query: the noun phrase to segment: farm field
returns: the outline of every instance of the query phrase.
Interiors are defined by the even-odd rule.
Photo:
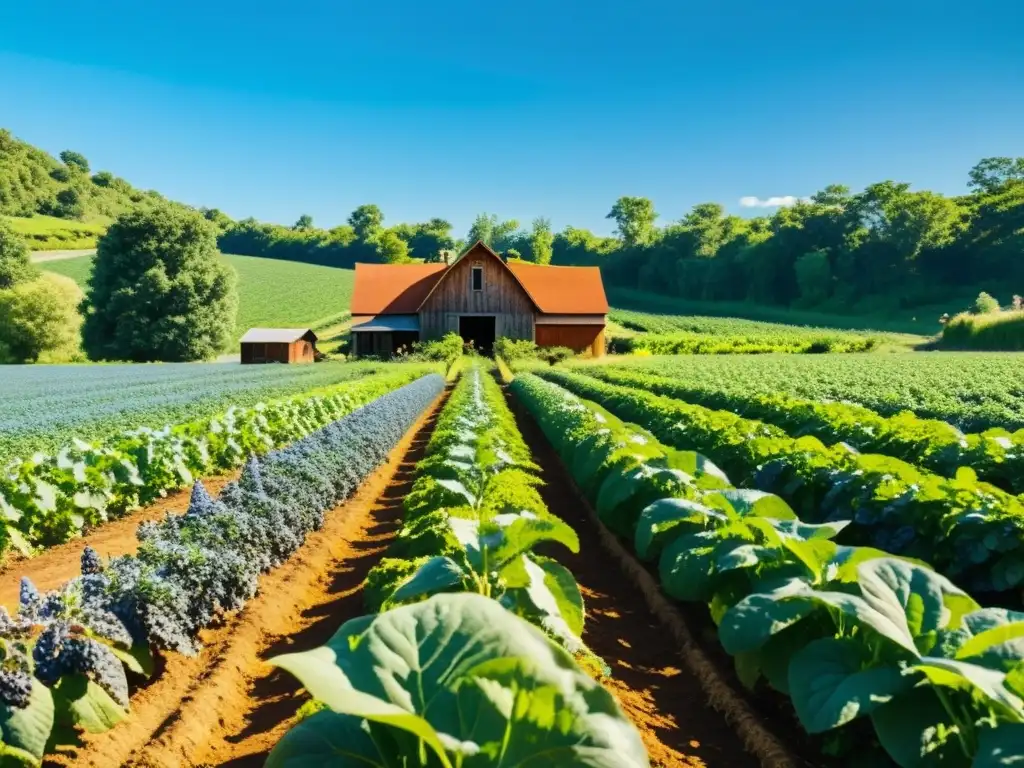
[[[908,410],[922,417],[947,421],[966,431],[977,431],[997,426],[1012,430],[1024,427],[1024,383],[1020,375],[1024,355],[1017,353],[952,353],[934,352],[918,354],[810,355],[742,355],[707,357],[608,357],[602,362],[672,378],[683,386],[707,386],[741,394],[785,394],[813,400],[854,402],[888,416]]]
[[[773,352],[788,353],[864,352],[884,348],[890,351],[910,349],[926,341],[925,337],[866,330],[845,330],[734,318],[662,314],[612,308],[608,319],[622,330],[613,329],[611,349],[618,352],[641,351],[650,354],[761,354]]]
[[[177,363],[140,365],[120,364],[85,366],[0,366],[0,463],[38,451],[55,452],[76,437],[85,440],[98,439],[129,428],[148,427],[155,428],[185,422],[226,410],[229,406],[246,407],[267,399],[305,392],[369,374],[381,366],[368,363],[328,363],[311,366],[243,366],[231,364]]]
[[[225,259],[238,273],[239,311],[235,336],[239,339],[250,327],[310,327],[319,332],[343,325],[347,317],[354,281],[354,271],[303,263],[236,255],[223,255]],[[45,270],[71,277],[84,289],[91,271],[93,256],[84,256],[45,264]]]
[[[256,409],[245,407],[147,438],[143,455],[129,442],[106,442],[112,458],[150,456],[136,465],[145,489],[188,485],[174,474],[177,460],[196,478],[231,472],[168,502],[112,525],[132,481],[101,488],[105,454],[62,452],[63,460],[29,468],[17,488],[52,482],[60,502],[51,510],[20,506],[28,497],[0,489],[25,519],[67,519],[67,511],[84,501],[92,526],[78,539],[0,572],[0,596],[17,619],[0,628],[0,642],[26,637],[36,667],[17,709],[32,725],[3,733],[32,762],[53,749],[60,764],[257,765],[324,764],[340,747],[370,763],[383,754],[391,763],[425,751],[454,765],[465,744],[490,756],[566,750],[555,764],[581,766],[712,766],[971,765],[1015,746],[1024,713],[1024,693],[1011,669],[1024,660],[1014,640],[1024,623],[1016,612],[1024,576],[1024,501],[963,475],[951,480],[888,457],[855,453],[776,426],[650,391],[665,381],[634,366],[557,366],[520,372],[504,391],[483,363],[464,357],[448,384],[427,366],[385,364]],[[515,691],[524,709],[543,708],[540,736],[523,738],[512,709],[483,723],[448,716],[462,706],[490,708]],[[5,672],[24,687],[24,668],[15,653]],[[544,693],[552,685],[575,702],[572,709]],[[81,745],[67,735],[75,724],[93,732]],[[949,758],[909,759],[920,748]],[[92,495],[106,488],[107,518]],[[28,539],[34,528],[16,519],[15,526]],[[71,538],[57,525],[53,542]],[[35,582],[58,591],[39,596]]]

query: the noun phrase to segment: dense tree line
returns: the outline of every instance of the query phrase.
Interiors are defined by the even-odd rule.
[[[645,198],[620,198],[608,214],[617,224],[617,244],[603,253],[591,246],[589,263],[601,264],[611,283],[690,299],[742,301],[824,310],[865,312],[925,306],[986,289],[1007,301],[1024,283],[1024,158],[987,158],[970,170],[970,194],[949,198],[930,191],[913,191],[908,184],[889,181],[875,183],[856,195],[843,185],[833,185],[770,216],[747,219],[725,213],[720,204],[699,204],[679,220],[659,229],[653,204]],[[570,260],[575,263],[587,260],[577,251]],[[561,254],[556,247],[554,261],[559,264]]]
[[[883,180],[857,193],[836,183],[771,215],[752,218],[728,215],[718,203],[701,203],[674,222],[659,216],[651,199],[622,196],[606,216],[616,224],[615,237],[604,237],[572,226],[555,233],[548,218],[538,218],[527,227],[487,212],[477,216],[463,239],[453,235],[451,223],[443,219],[386,226],[383,211],[374,204],[360,205],[340,227],[318,228],[305,214],[291,227],[245,219],[234,221],[215,208],[201,211],[217,228],[219,249],[225,252],[348,267],[360,262],[438,261],[479,239],[510,257],[541,263],[602,266],[609,284],[695,300],[736,301],[831,311],[873,312],[941,303],[984,289],[1005,301],[1024,287],[1024,158],[984,158],[969,172],[970,193],[955,198],[911,189],[909,184]],[[163,201],[156,192],[141,192],[108,172],[93,173],[85,156],[68,149],[56,159],[0,130],[0,214],[27,216],[38,212],[72,219],[99,213],[111,217]]]

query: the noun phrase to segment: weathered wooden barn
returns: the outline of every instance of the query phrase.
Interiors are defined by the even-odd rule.
[[[271,363],[311,363],[315,361],[317,336],[309,329],[290,329],[252,328],[241,338],[241,363],[246,364]]]
[[[449,332],[456,332],[480,350],[489,350],[497,338],[529,339],[541,346],[566,346],[578,351],[590,350],[595,355],[603,354],[608,306],[599,269],[595,267],[544,266],[525,262],[508,262],[483,243],[478,242],[450,264],[356,264],[354,294],[351,302],[353,347],[356,356],[388,356],[416,341],[439,338]]]

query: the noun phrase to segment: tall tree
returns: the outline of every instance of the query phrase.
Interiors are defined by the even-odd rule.
[[[1013,158],[1005,157],[992,157],[982,159],[969,171],[970,187],[985,192],[993,192],[1007,182],[1024,180],[1024,157]]]
[[[409,251],[408,244],[394,230],[384,230],[376,237],[376,247],[378,256],[382,262],[391,264],[404,263],[409,261]]]
[[[408,244],[410,257],[430,262],[434,262],[442,260],[441,252],[453,249],[455,245],[455,241],[451,234],[452,224],[446,220],[439,218],[434,218],[425,223],[409,226],[409,234],[405,238]]]
[[[627,247],[649,244],[653,239],[655,231],[654,225],[657,217],[653,203],[649,198],[624,196],[616,201],[606,218],[615,220],[617,233]]]
[[[307,214],[301,214],[293,227],[294,230],[299,231],[307,231],[313,229],[313,217]]]
[[[538,264],[550,264],[553,253],[554,236],[550,220],[543,217],[538,217],[532,222],[531,247],[534,262]]]
[[[513,219],[505,220],[500,220],[497,214],[481,213],[474,219],[466,239],[467,244],[472,244],[479,240],[494,250],[500,252],[505,250],[513,245],[512,241],[519,228],[519,222]]]
[[[348,223],[355,232],[357,239],[363,242],[374,242],[383,229],[384,216],[380,208],[374,204],[364,204],[356,208],[348,218]]]
[[[171,362],[209,359],[223,351],[234,336],[237,302],[235,272],[218,257],[215,227],[199,213],[165,205],[157,205],[121,215],[100,239],[86,298],[81,305],[84,313],[83,342],[88,355],[95,360],[166,361]]]

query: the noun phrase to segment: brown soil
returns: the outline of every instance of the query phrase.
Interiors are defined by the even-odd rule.
[[[13,612],[18,609],[20,581],[23,576],[28,576],[39,590],[57,589],[72,578],[80,575],[80,556],[85,546],[91,546],[105,559],[116,556],[136,553],[138,545],[136,531],[140,523],[160,519],[168,512],[185,512],[190,498],[191,487],[170,493],[165,497],[124,517],[97,527],[86,535],[61,545],[49,548],[32,558],[10,555],[0,567],[0,604]],[[224,475],[202,479],[210,494],[216,496],[226,484],[235,479],[240,473],[236,470]]]
[[[265,664],[264,659],[278,654],[309,649],[324,643],[346,620],[364,614],[361,586],[368,570],[377,562],[400,524],[402,500],[411,486],[413,470],[432,431],[440,397],[393,449],[387,462],[368,478],[353,497],[330,512],[322,529],[313,533],[287,563],[261,578],[259,595],[221,627],[203,633],[204,648],[195,659],[171,654],[155,682],[133,695],[131,716],[106,733],[86,738],[83,747],[53,758],[51,764],[104,767],[123,765],[169,768],[212,765],[262,765],[268,752],[294,720],[296,709],[305,701],[294,678]]]
[[[653,766],[747,768],[760,762],[744,750],[743,744],[725,718],[710,705],[698,679],[682,663],[673,637],[649,610],[642,595],[605,553],[598,535],[558,455],[530,416],[511,401],[518,425],[546,482],[540,493],[549,509],[575,528],[580,538],[580,554],[550,552],[574,573],[584,595],[587,617],[583,639],[591,650],[603,659],[613,672],[611,678],[598,678],[616,697],[625,712],[639,729]]]

